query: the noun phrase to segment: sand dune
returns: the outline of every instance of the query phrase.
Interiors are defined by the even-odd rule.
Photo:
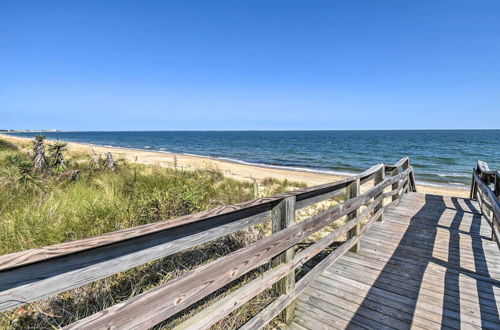
[[[265,178],[271,177],[282,180],[286,179],[296,181],[303,182],[311,186],[339,180],[345,177],[341,176],[327,174],[267,167],[255,165],[250,165],[242,164],[200,156],[196,156],[125,148],[96,146],[88,144],[70,142],[68,146],[70,150],[82,152],[93,152],[100,153],[111,152],[117,157],[133,162],[172,167],[176,164],[179,168],[186,169],[218,169],[226,176],[241,180],[261,180]],[[449,196],[468,197],[468,190],[418,184],[417,187],[419,192]],[[3,139],[13,141],[25,141],[29,139],[2,134],[0,135]],[[418,181],[418,172],[415,174]]]

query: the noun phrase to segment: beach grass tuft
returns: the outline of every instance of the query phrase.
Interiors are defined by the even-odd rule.
[[[78,171],[78,179],[67,180],[59,166],[42,173],[35,173],[32,147],[29,143],[18,146],[0,139],[0,243],[0,255],[92,236],[185,215],[223,205],[238,203],[266,195],[305,186],[301,183],[276,180],[256,195],[255,183],[239,181],[226,177],[215,168],[188,171],[154,165],[146,165],[117,160],[115,170],[94,167],[91,154],[64,152],[64,172]],[[12,328],[17,329],[32,328],[51,329],[63,326],[153,288],[197,267],[249,244],[264,236],[263,229],[257,227],[230,235],[172,256],[155,261],[23,307],[0,314],[0,328]],[[242,324],[275,297],[275,292],[268,290],[229,316],[216,327],[230,328],[237,324]],[[208,304],[214,299],[226,294],[261,273],[262,269],[258,269],[242,278],[159,326],[163,328],[169,328],[185,319]]]

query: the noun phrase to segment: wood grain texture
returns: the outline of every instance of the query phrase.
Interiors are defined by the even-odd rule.
[[[384,168],[382,169],[381,169],[375,173],[374,181],[374,185],[377,185],[382,182],[385,178],[385,168]],[[384,200],[382,199],[375,209],[374,211],[376,212],[381,208],[383,207]],[[383,221],[383,213],[379,219],[381,221]],[[396,183],[391,186],[397,185],[397,183]],[[382,193],[381,191],[380,196]]]
[[[269,287],[281,278],[285,276],[298,267],[302,265],[336,241],[370,214],[379,200],[373,200],[367,207],[357,218],[353,219],[340,227],[317,242],[296,254],[292,261],[286,264],[281,264],[274,268],[266,272],[261,276],[213,304],[183,323],[176,328],[181,329],[207,329],[227,315]]]
[[[0,310],[4,310],[53,295],[129,269],[160,258],[168,256],[198,245],[257,224],[267,220],[269,212],[265,212],[242,220],[234,221],[221,217],[210,222],[200,222],[174,228],[166,232],[161,232],[138,239],[122,242],[116,245],[108,246],[63,257],[8,270],[0,273]]]
[[[306,188],[245,202],[204,211],[173,219],[153,223],[83,239],[67,242],[45,247],[28,250],[0,256],[0,271],[6,270],[37,262],[59,257],[124,241],[196,222],[210,220],[222,216],[232,216],[235,220],[245,217],[249,214],[257,214],[271,210],[275,202],[285,198],[295,196],[297,209],[303,208],[334,196],[338,195],[345,186],[357,178],[366,179],[375,173],[384,164],[379,164],[358,175],[342,180]]]
[[[390,170],[390,175],[393,176],[398,174],[399,172],[399,168],[394,168],[391,172]],[[398,184],[396,183],[392,185],[392,189],[393,191],[397,189],[398,188]],[[393,201],[398,199],[399,197],[398,195],[394,195],[393,197],[392,195],[392,199]]]
[[[474,173],[475,179],[479,189],[484,196],[486,196],[488,203],[489,201],[490,207],[493,212],[498,217],[500,217],[500,203],[499,201],[489,186],[486,185],[480,178],[476,173]]]
[[[216,209],[166,221],[138,227],[128,230],[111,233],[88,239],[64,243],[45,248],[29,250],[0,257],[0,310],[5,310],[47,297],[135,267],[150,261],[156,260],[262,222],[266,220],[273,205],[285,198],[298,198],[304,201],[321,197],[329,196],[352,179],[342,181],[275,196],[254,201]],[[371,169],[362,173],[358,177],[367,177],[382,165],[378,165]],[[296,209],[308,204],[304,203]],[[32,277],[35,272],[38,277]]]
[[[473,180],[477,188],[475,189],[477,200],[480,206],[480,209],[483,215],[488,221],[488,222],[492,228],[491,238],[495,240],[499,249],[500,249],[500,239],[499,235],[500,221],[500,203],[497,197],[490,187],[485,183],[480,175],[473,171]],[[478,160],[478,170],[481,165],[482,169],[487,168],[487,164]]]
[[[385,165],[386,171],[391,171],[397,168],[402,167],[403,167],[404,164],[408,164],[409,162],[409,157],[405,157],[401,159],[396,163],[392,165]]]
[[[295,324],[306,328],[320,317],[322,321],[334,320],[329,329],[342,329],[354,327],[413,329],[439,329],[446,328],[497,329],[500,323],[499,312],[500,293],[496,288],[500,287],[500,258],[496,244],[485,238],[492,229],[478,211],[478,205],[467,199],[410,193],[404,195],[400,203],[386,210],[384,223],[377,222],[361,239],[364,248],[358,253],[347,252],[313,281],[298,299]]]
[[[359,241],[359,237],[353,237],[346,242],[334,251],[317,265],[307,274],[303,278],[299,280],[294,290],[286,295],[282,295],[270,304],[259,313],[240,328],[240,330],[246,330],[261,329],[275,317],[292,301],[297,298],[312,280],[328,266],[339,258],[351,248]]]
[[[281,230],[291,227],[295,224],[295,197],[291,197],[281,201],[280,203],[273,208],[271,212],[272,232],[273,234]],[[276,291],[283,294],[290,292],[295,286],[295,273],[291,272],[283,278],[277,282],[275,284]],[[272,266],[275,267],[280,264],[293,262],[292,261],[295,255],[295,245],[272,259]],[[288,325],[294,319],[295,306],[295,302],[293,301],[283,310],[283,318]]]
[[[284,251],[318,230],[348,214],[368,202],[387,187],[403,179],[411,172],[412,168],[408,169],[394,177],[388,178],[363,194],[331,209],[321,213],[291,227],[280,231],[251,245],[199,268],[183,276],[140,295],[72,324],[68,328],[86,327],[91,328],[99,328],[107,326],[122,327],[149,327],[171,316],[251,270],[265,263],[271,258]]]
[[[381,217],[386,207],[374,210],[386,197],[397,196],[408,189],[413,170],[407,157],[396,164],[394,168],[404,166],[405,170],[387,179],[380,176],[386,169],[385,165],[379,164],[358,175],[339,181],[202,212],[178,218],[106,234],[95,237],[7,255],[0,257],[0,311],[53,295],[178,252],[266,221],[269,216],[279,219],[272,224],[280,229],[271,236],[206,265],[154,289],[72,324],[67,328],[136,327],[149,327],[171,316],[251,270],[267,262],[274,257],[282,263],[263,280],[253,283],[253,290],[242,288],[242,295],[234,299],[220,300],[227,314],[262,290],[256,288],[257,283],[264,286],[280,280],[283,294],[288,297],[295,291],[292,279],[294,269],[319,252],[341,235],[350,230],[353,244],[359,243],[359,236],[367,231],[359,228],[360,221],[374,211],[373,219]],[[296,210],[340,194],[345,187],[351,187],[351,198],[344,203],[294,225],[294,214]],[[293,246],[305,238],[346,215],[349,215],[349,222],[295,257],[293,251]],[[359,184],[375,178],[377,185],[359,196]],[[384,189],[391,185],[399,188],[383,194]],[[211,315],[199,319],[214,321],[215,317]],[[357,210],[362,206],[367,208],[358,216]],[[353,190],[357,185],[357,193],[352,194]]]
[[[378,210],[361,229],[358,235],[351,238],[331,253],[303,277],[297,284],[295,290],[285,295],[279,297],[265,308],[258,314],[241,327],[240,330],[261,329],[285,308],[289,302],[295,299],[319,276],[332,264],[359,242],[363,234],[365,234],[378,218],[382,215],[385,210],[395,204],[391,203],[384,208]],[[371,209],[366,212],[358,218],[363,219],[367,214],[368,216],[378,203],[377,199],[372,205]]]
[[[346,201],[355,198],[359,195],[360,191],[360,180],[356,180],[350,184],[346,187]],[[359,224],[349,231],[348,236],[350,238],[358,235],[360,230],[360,224]],[[358,209],[355,209],[354,211],[348,214],[347,215],[347,220],[350,220],[357,217],[358,215]],[[360,251],[359,250],[359,244],[355,244],[351,249],[351,251],[356,252]],[[376,195],[375,198],[377,197]]]

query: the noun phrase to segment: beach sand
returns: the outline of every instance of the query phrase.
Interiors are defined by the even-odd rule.
[[[75,152],[90,153],[94,152],[99,154],[110,152],[114,155],[116,159],[124,159],[131,162],[172,167],[176,163],[178,168],[189,170],[200,169],[219,169],[225,176],[240,180],[253,181],[271,177],[276,179],[302,182],[310,186],[336,181],[345,178],[344,176],[302,171],[243,164],[200,156],[196,156],[144,150],[124,148],[98,146],[89,144],[69,142],[68,149]],[[470,196],[468,190],[456,188],[425,185],[416,183],[418,192],[432,194],[449,196],[466,197]],[[1,134],[0,135],[2,139],[14,142],[25,142],[31,139]],[[415,173],[416,178],[418,182],[418,173]]]

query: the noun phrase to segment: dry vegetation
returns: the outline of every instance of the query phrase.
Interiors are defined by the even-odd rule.
[[[40,139],[32,145],[28,143],[11,143],[0,139],[0,255],[100,234],[184,215],[222,205],[231,204],[306,186],[301,183],[267,178],[259,182],[242,182],[224,177],[217,169],[189,171],[113,160],[113,167],[109,166],[108,157],[83,153],[68,153],[63,143],[40,146]],[[202,264],[229,253],[270,234],[269,224],[265,224],[141,266],[42,301],[0,314],[0,328],[25,329],[34,328],[41,329],[58,328],[162,284]],[[220,329],[232,329],[242,324],[270,302],[276,294],[271,290],[267,290],[214,326]],[[218,299],[264,271],[267,265],[232,283],[191,308],[159,325],[158,328],[171,328],[214,300]],[[336,203],[333,199],[298,212],[297,216],[300,221]],[[278,319],[271,327],[280,325]],[[40,150],[48,153],[42,157]]]

